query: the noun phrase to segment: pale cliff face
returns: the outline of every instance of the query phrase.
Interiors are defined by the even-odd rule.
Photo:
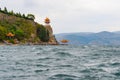
[[[45,26],[45,27],[49,32],[50,36],[54,35],[53,34],[53,31],[51,25],[47,24],[43,26]]]
[[[51,25],[47,24],[43,26],[49,31],[49,38],[50,36],[49,43],[52,44],[58,44],[58,43],[54,35],[53,36],[53,31]]]

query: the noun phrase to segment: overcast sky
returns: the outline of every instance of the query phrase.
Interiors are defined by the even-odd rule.
[[[35,22],[36,21],[43,24],[44,19],[45,17],[49,17],[51,20],[51,24],[53,28],[55,34],[56,33],[60,33],[77,32],[92,32],[109,31],[120,31],[120,0],[0,0],[0,7],[2,8],[6,6],[8,9],[9,10],[14,10],[14,12],[29,13],[35,14],[36,18]]]

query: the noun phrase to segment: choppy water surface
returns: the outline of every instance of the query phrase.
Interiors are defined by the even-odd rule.
[[[120,80],[120,46],[0,46],[0,80]]]

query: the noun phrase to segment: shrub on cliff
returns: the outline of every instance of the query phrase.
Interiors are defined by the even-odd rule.
[[[32,14],[28,14],[27,17],[28,19],[33,20],[35,19],[35,16]]]
[[[24,30],[16,30],[15,33],[15,38],[17,38],[19,40],[23,40],[25,36],[24,32],[22,31]]]
[[[50,41],[49,40],[49,33],[47,29],[42,25],[38,25],[37,28],[37,35],[41,41],[46,42]]]
[[[4,27],[0,26],[0,41],[4,41],[2,40],[6,39],[6,35],[7,31]]]

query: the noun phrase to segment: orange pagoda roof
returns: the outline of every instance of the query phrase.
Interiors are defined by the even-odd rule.
[[[45,21],[43,22],[47,23],[50,23],[50,19],[46,17]]]
[[[10,32],[6,35],[9,37],[14,37],[15,35]]]
[[[62,43],[66,43],[70,41],[63,39],[65,40],[61,40]]]

